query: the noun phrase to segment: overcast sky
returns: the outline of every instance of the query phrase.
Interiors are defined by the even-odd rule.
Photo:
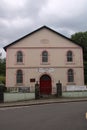
[[[87,0],[0,0],[0,52],[2,51],[4,56],[5,53],[2,49],[2,47],[12,42],[38,28],[44,25],[45,25],[68,37],[69,37],[76,32],[85,31],[87,31]]]

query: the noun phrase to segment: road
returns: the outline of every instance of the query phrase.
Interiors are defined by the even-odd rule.
[[[58,103],[42,105],[38,105],[25,107],[9,108],[0,108],[0,130],[87,130],[87,120],[85,116],[85,115],[87,111],[87,102],[74,102],[70,103]]]

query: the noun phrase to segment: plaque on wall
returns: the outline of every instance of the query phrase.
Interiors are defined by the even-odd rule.
[[[42,38],[41,43],[46,44],[50,43],[49,42],[49,40],[47,39],[43,39]]]
[[[53,68],[39,68],[38,71],[38,72],[42,73],[47,72],[51,73],[49,72],[54,72],[55,69]]]

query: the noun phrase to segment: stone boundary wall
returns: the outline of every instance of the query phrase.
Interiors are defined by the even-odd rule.
[[[76,98],[81,97],[87,97],[87,91],[74,91],[72,92],[63,92],[62,95],[64,97],[78,97]]]
[[[28,100],[35,99],[35,93],[4,93],[4,102],[8,102],[21,101]]]

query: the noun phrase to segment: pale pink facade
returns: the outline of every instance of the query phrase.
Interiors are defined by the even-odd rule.
[[[84,85],[84,80],[83,61],[83,55],[82,48],[67,38],[61,35],[56,33],[56,32],[51,30],[47,27],[43,27],[39,29],[30,34],[23,38],[5,47],[7,53],[6,62],[6,87],[17,87],[21,86],[26,87],[30,87],[30,91],[34,91],[35,82],[37,81],[39,82],[40,81],[40,77],[45,74],[49,75],[51,78],[52,89],[52,93],[55,93],[56,82],[57,83],[59,79],[63,86],[63,90],[67,89],[66,88],[66,85]],[[23,76],[23,80],[22,84],[18,84],[17,81],[17,70],[22,70]],[[17,52],[20,51],[21,51],[23,55],[23,62],[19,63],[17,63]],[[42,52],[44,51],[48,52],[48,60],[46,63],[42,62]],[[68,82],[68,70],[71,69],[73,70],[73,82]],[[67,52],[70,51],[71,51],[73,60],[70,62],[67,61]],[[32,80],[32,79],[34,79],[33,83]]]

